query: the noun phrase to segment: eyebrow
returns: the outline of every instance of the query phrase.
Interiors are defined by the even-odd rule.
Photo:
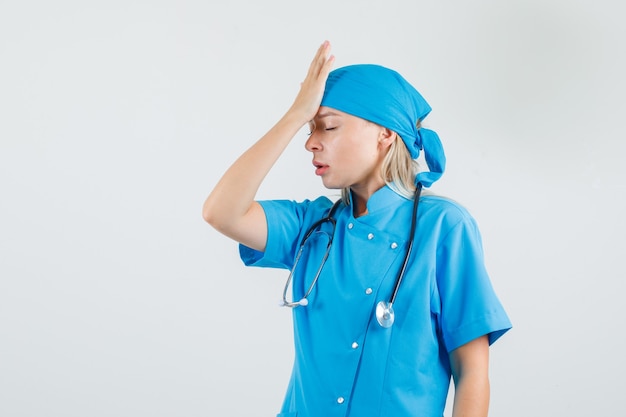
[[[339,116],[339,114],[332,111],[326,111],[324,112],[319,114],[314,117],[314,119],[322,119],[326,117],[335,116]]]

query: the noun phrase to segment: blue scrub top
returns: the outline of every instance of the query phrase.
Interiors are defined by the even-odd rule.
[[[442,417],[451,377],[448,352],[480,336],[489,335],[490,344],[511,328],[511,324],[493,289],[484,265],[481,237],[475,221],[465,209],[451,200],[430,195],[421,197],[413,249],[410,262],[394,303],[395,323],[391,328],[382,328],[374,317],[377,301],[389,300],[407,248],[413,203],[385,186],[370,197],[367,215],[355,218],[351,208],[341,204],[335,213],[336,228],[329,256],[306,306],[293,309],[295,362],[280,416],[317,417],[351,416]],[[302,238],[311,225],[326,215],[333,203],[325,196],[312,201],[296,202],[283,200],[261,202],[267,218],[268,232],[266,250],[263,254],[240,244],[240,255],[246,265],[291,269]],[[298,300],[305,294],[320,265],[332,227],[327,222],[307,245],[293,278],[293,299]]]

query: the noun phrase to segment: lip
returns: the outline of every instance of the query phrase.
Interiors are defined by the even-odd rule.
[[[318,161],[313,161],[313,164],[316,169],[315,170],[315,174],[319,176],[323,175],[329,168],[329,166]]]

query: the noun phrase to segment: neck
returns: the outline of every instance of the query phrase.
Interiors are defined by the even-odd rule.
[[[353,210],[353,214],[355,218],[365,215],[368,213],[367,208],[367,202],[362,202],[356,201],[353,197],[353,206],[354,204]]]
[[[370,188],[352,187],[350,189],[353,208],[353,214],[355,218],[368,214],[368,210],[367,205],[370,197],[384,185],[384,183],[375,187]]]

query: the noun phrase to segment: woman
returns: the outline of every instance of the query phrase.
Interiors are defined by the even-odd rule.
[[[512,326],[493,290],[484,266],[480,235],[472,216],[455,202],[431,195],[421,196],[421,187],[428,187],[442,175],[446,160],[437,134],[419,125],[431,109],[421,95],[397,72],[375,65],[354,65],[331,71],[334,59],[327,41],[318,49],[295,101],[278,123],[230,167],[207,198],[203,210],[204,219],[222,233],[240,243],[241,258],[248,265],[290,269],[293,301],[285,294],[284,304],[293,308],[296,359],[280,416],[442,416],[451,376],[455,383],[453,416],[486,416],[489,402],[488,358],[490,345]],[[305,202],[253,200],[262,181],[296,133],[308,122],[311,132],[305,146],[312,154],[315,171],[328,189],[342,189],[342,198],[334,205],[326,196]],[[423,150],[429,171],[417,173],[415,160]]]

